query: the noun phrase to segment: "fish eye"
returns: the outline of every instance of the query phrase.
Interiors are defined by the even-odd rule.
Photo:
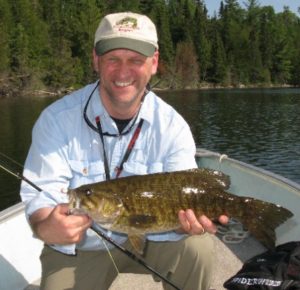
[[[85,195],[88,196],[92,195],[92,190],[91,189],[87,189],[85,192]]]

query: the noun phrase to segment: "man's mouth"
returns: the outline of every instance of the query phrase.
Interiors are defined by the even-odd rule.
[[[132,85],[133,82],[132,81],[128,82],[125,82],[115,81],[114,84],[119,87],[126,87]]]

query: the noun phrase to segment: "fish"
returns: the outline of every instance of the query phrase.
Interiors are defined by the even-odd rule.
[[[221,171],[204,168],[197,168],[183,171],[167,172],[130,176],[81,186],[68,191],[69,199],[69,206],[71,211],[79,211],[87,214],[104,229],[114,232],[126,234],[136,252],[142,254],[145,246],[147,234],[154,234],[177,230],[180,228],[178,213],[181,209],[192,209],[197,216],[204,215],[213,220],[217,220],[220,215],[226,215],[239,221],[245,226],[252,235],[266,247],[272,250],[275,246],[276,240],[275,229],[280,225],[293,216],[292,212],[282,206],[250,197],[237,196],[229,192],[230,184],[230,177]]]

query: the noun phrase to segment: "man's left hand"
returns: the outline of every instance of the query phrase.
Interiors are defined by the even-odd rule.
[[[204,215],[203,215],[198,218],[196,217],[194,212],[190,209],[186,209],[188,210],[180,210],[178,215],[181,226],[181,230],[185,233],[192,235],[198,235],[202,234],[206,232],[213,234],[215,234],[217,230],[216,225],[213,223],[214,222]],[[224,224],[228,223],[229,218],[225,215],[221,215],[219,218],[219,223]]]

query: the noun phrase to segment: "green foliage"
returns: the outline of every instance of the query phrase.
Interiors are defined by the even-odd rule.
[[[157,24],[160,52],[160,64],[158,74],[155,78],[163,87],[197,87],[203,83],[211,82],[216,85],[238,86],[245,84],[283,84],[300,85],[300,18],[286,7],[282,13],[275,13],[272,6],[261,7],[258,0],[245,0],[245,10],[240,6],[237,0],[221,0],[219,14],[212,17],[208,16],[204,0],[134,0],[130,1],[124,0],[16,0],[12,1],[0,0],[0,75],[1,79],[22,76],[22,85],[34,87],[39,86],[60,89],[82,85],[95,79],[91,59],[95,31],[100,20],[105,14],[120,11],[132,11],[146,14]]]
[[[6,0],[0,0],[0,74],[6,73],[6,72],[10,71],[10,49],[9,44],[10,36],[11,32],[12,22],[11,12],[8,4]]]

